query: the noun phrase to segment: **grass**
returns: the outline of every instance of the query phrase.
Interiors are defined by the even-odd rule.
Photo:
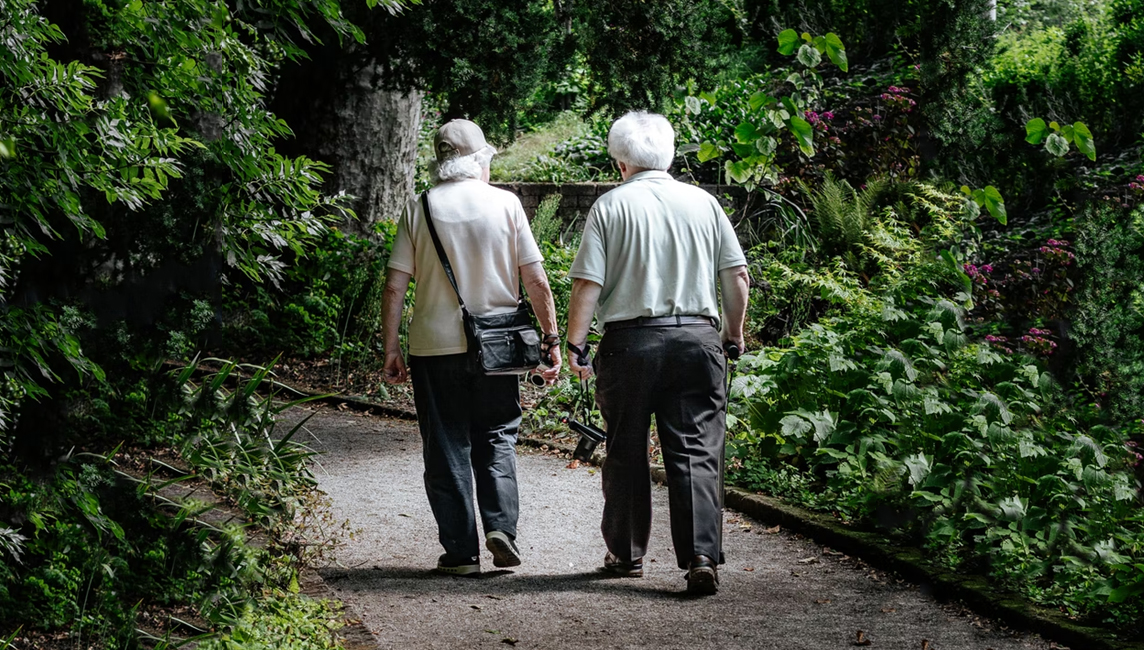
[[[507,182],[523,180],[527,175],[529,165],[540,155],[549,153],[556,144],[586,132],[588,124],[574,113],[569,111],[559,114],[556,119],[539,129],[518,137],[515,142],[507,146],[493,158],[490,171],[492,182]]]

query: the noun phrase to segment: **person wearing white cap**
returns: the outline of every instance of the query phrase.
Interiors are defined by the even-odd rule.
[[[421,196],[410,201],[400,219],[390,258],[383,300],[384,379],[389,383],[402,383],[411,375],[423,448],[425,486],[444,550],[437,563],[437,571],[458,576],[480,573],[479,544],[473,502],[474,487],[487,547],[497,567],[518,566],[522,561],[516,538],[519,511],[515,448],[521,417],[518,376],[486,376],[471,364],[457,292],[472,313],[482,315],[512,312],[518,308],[519,288],[523,284],[544,334],[543,347],[552,365],[541,374],[550,385],[561,367],[555,308],[539,250],[518,197],[488,184],[489,164],[496,149],[488,145],[480,128],[472,121],[457,119],[442,125],[435,136],[436,182],[426,198],[431,218],[456,279],[457,291],[451,286],[427,226]],[[405,293],[412,278],[416,278],[413,318],[408,331],[409,364],[403,358],[398,335]]]

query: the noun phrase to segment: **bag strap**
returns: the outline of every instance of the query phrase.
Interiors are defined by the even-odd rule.
[[[463,312],[467,314],[467,309],[460,294],[453,270],[435,227],[431,215],[428,198],[429,190],[422,194],[422,204],[426,222],[437,253],[449,281],[457,296],[459,304]],[[518,274],[518,305],[532,311],[531,304],[526,300],[522,281]]]
[[[463,312],[467,314],[468,310],[464,303],[458,288],[454,273],[447,255],[444,249],[431,217],[431,213],[428,198],[429,191],[422,193],[422,203],[427,225],[437,253],[448,279],[457,296],[458,302]]]

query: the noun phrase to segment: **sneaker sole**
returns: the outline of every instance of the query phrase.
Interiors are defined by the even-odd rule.
[[[438,565],[435,570],[441,574],[463,576],[477,574],[481,573],[479,565],[463,565],[452,567]]]
[[[687,581],[687,593],[697,595],[711,595],[717,593],[718,589],[718,582],[714,570],[702,568],[700,569],[694,569],[689,573]]]
[[[498,537],[490,537],[486,539],[486,548],[492,553],[494,560],[494,566],[501,568],[515,567],[521,565],[522,560],[519,554],[512,548],[511,543],[505,539]]]

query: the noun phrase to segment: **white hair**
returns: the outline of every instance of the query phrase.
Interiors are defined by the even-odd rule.
[[[489,145],[469,155],[453,157],[442,162],[432,161],[430,165],[430,171],[436,182],[442,182],[469,179],[481,179],[483,169],[488,168],[492,158],[496,151]]]
[[[675,148],[674,144],[675,134],[668,120],[661,115],[640,111],[626,113],[611,126],[608,137],[608,152],[615,160],[637,168],[652,170],[667,170],[674,157]]]

